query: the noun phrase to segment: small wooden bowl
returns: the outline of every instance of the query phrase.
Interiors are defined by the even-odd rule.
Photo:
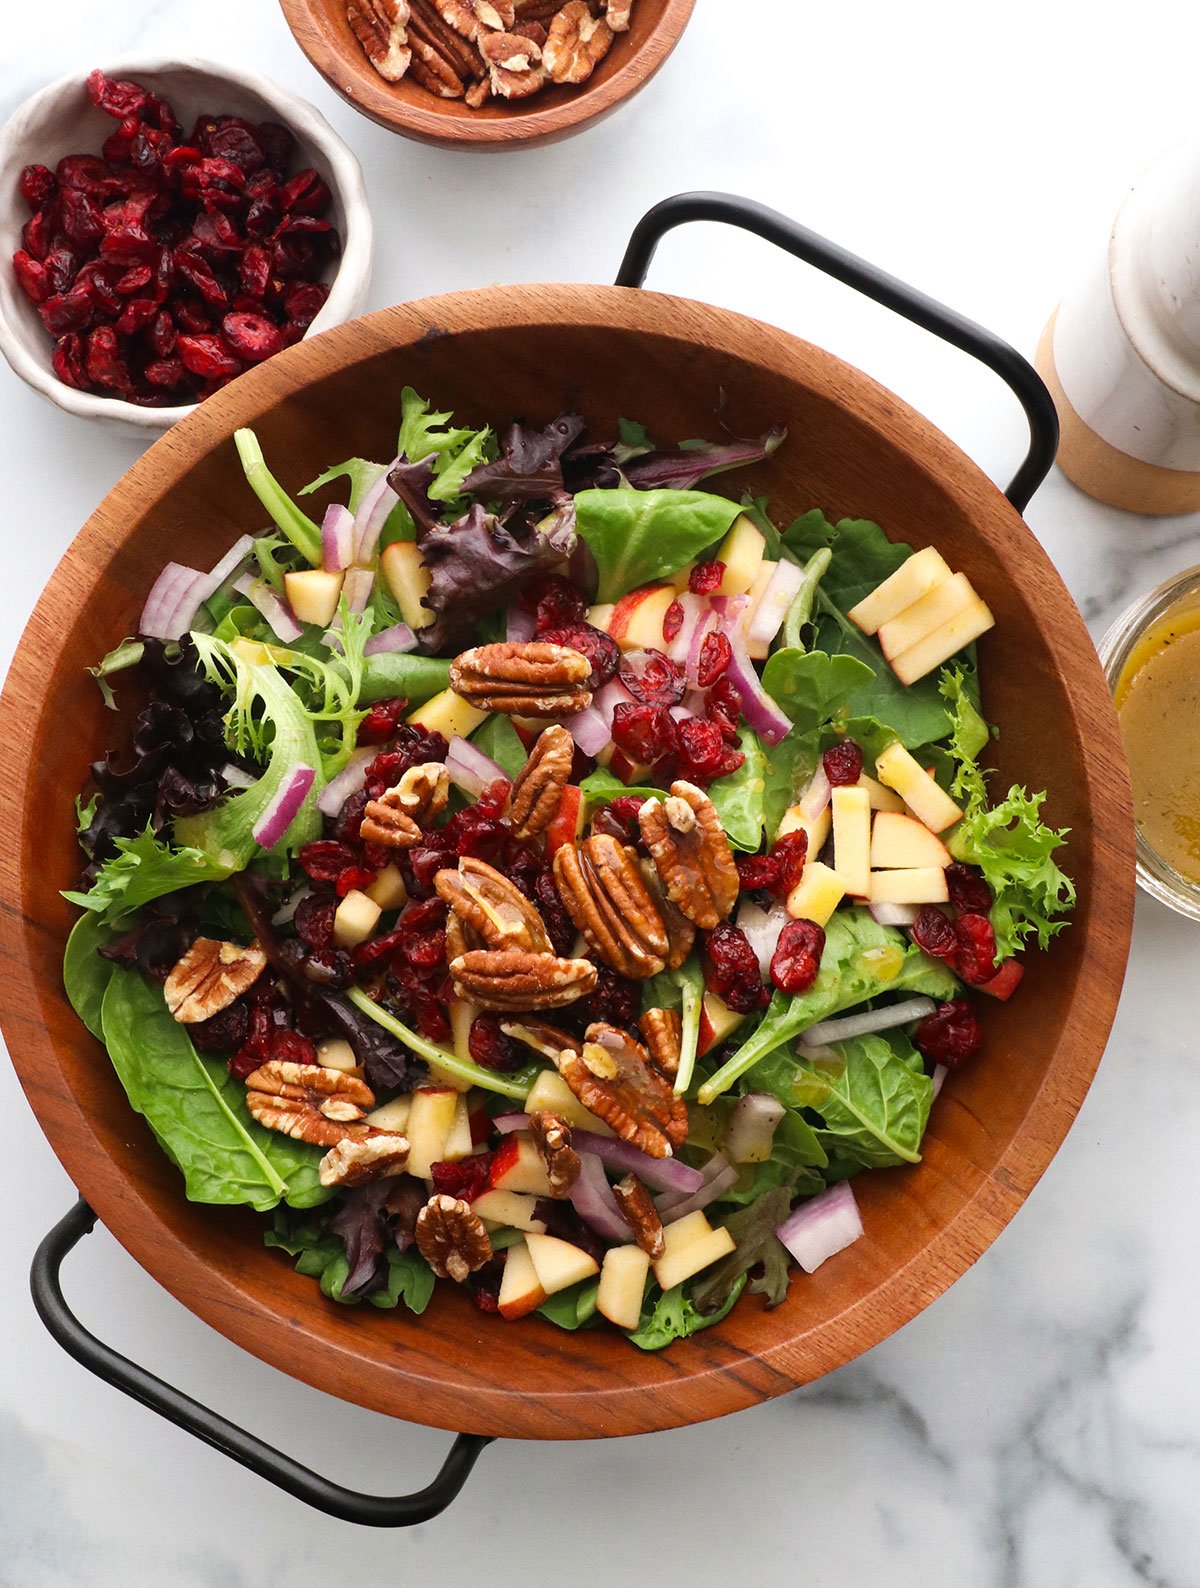
[[[0,708],[8,775],[0,785],[0,1023],[30,1102],[69,1175],[118,1241],[185,1305],[244,1348],[321,1389],[403,1419],[479,1433],[548,1438],[622,1435],[677,1426],[742,1408],[823,1375],[880,1341],[940,1294],[988,1246],[1026,1197],[1072,1124],[1105,1045],[1124,973],[1132,917],[1134,828],[1123,750],[1109,691],[1081,618],[1042,548],[995,486],[944,435],[893,395],[825,351],[732,313],[638,290],[561,285],[462,293],[388,309],[296,345],[210,399],[149,449],[100,505],[58,566],[19,645]],[[441,1286],[425,1316],[337,1306],[262,1243],[263,1219],[187,1203],[178,1174],[129,1105],[106,1055],[73,1015],[61,987],[61,951],[75,912],[58,895],[78,873],[73,800],[88,766],[121,732],[85,670],[132,628],[151,582],[187,532],[190,559],[205,567],[262,517],[238,469],[231,431],[252,424],[286,489],[347,455],[390,456],[401,387],[408,383],[469,423],[544,422],[566,407],[582,409],[600,438],[630,414],[665,442],[711,432],[720,392],[732,426],[747,435],[784,420],[792,438],[769,462],[738,474],[735,490],[768,495],[780,523],[818,503],[833,515],[877,518],[894,538],[938,546],[989,602],[999,621],[980,644],[987,714],[1000,725],[997,781],[1050,789],[1046,818],[1071,829],[1068,863],[1080,891],[1074,920],[1046,955],[1031,952],[1019,996],[984,1008],[986,1051],[948,1083],[934,1109],[920,1166],[864,1175],[857,1183],[866,1236],[810,1277],[796,1274],[788,1301],[771,1312],[749,1295],[722,1324],[657,1354],[643,1354],[609,1331],[564,1334],[535,1316],[512,1325],[479,1314],[462,1291]]]
[[[347,19],[345,0],[279,0],[296,42],[329,84],[354,107],[384,127],[421,142],[448,148],[503,150],[532,147],[569,137],[609,115],[649,82],[677,44],[693,12],[696,0],[635,0],[629,32],[617,35],[609,52],[586,83],[577,87],[549,86],[530,100],[515,102],[493,99],[476,111],[460,100],[441,100],[408,77],[395,84],[385,81],[375,70],[357,42]]]

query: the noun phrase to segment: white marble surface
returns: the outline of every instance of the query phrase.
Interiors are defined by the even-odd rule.
[[[436,1522],[397,1537],[356,1530],[308,1512],[95,1381],[59,1352],[35,1321],[24,1280],[36,1239],[69,1205],[73,1193],[6,1068],[0,1068],[6,1201],[0,1244],[0,1584],[5,1588],[226,1588],[392,1580],[434,1588],[608,1582],[657,1574],[679,1583],[796,1582],[819,1588],[887,1582],[893,1588],[1185,1588],[1199,1582],[1200,1376],[1191,1155],[1200,1111],[1188,977],[1194,978],[1197,930],[1142,899],[1127,987],[1110,1050],[1073,1133],[1014,1225],[946,1297],[867,1357],[808,1390],[713,1425],[634,1441],[561,1448],[502,1443],[485,1453],[466,1497]],[[694,186],[722,187],[767,199],[1031,349],[1058,294],[1101,241],[1125,186],[1157,152],[1194,131],[1193,9],[1180,0],[1142,0],[1117,30],[1097,9],[1061,0],[1017,0],[1000,10],[945,1],[798,6],[794,0],[703,0],[676,58],[636,104],[584,137],[538,153],[476,159],[406,144],[355,115],[308,69],[271,0],[59,0],[57,7],[14,7],[0,38],[0,115],[50,78],[136,48],[209,55],[262,69],[317,102],[360,152],[377,213],[379,251],[371,305],[492,281],[612,279],[630,223],[658,197]],[[426,1481],[447,1436],[401,1426],[290,1383],[191,1319],[100,1232],[72,1258],[67,1286],[103,1337],[343,1480],[387,1492]],[[748,239],[696,230],[667,242],[653,271],[655,285],[744,310],[833,347],[921,406],[1000,479],[1022,448],[1020,416],[1001,386],[966,360]],[[133,460],[139,446],[49,409],[0,368],[0,473],[5,483],[5,598],[0,619],[0,661],[6,662],[44,579],[88,512]],[[1200,518],[1150,522],[1099,508],[1053,476],[1028,513],[1097,633],[1131,596],[1200,558]],[[760,67],[743,59],[751,25],[773,40]]]

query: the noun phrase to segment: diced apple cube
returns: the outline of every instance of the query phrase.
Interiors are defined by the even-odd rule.
[[[358,1060],[349,1042],[342,1038],[331,1038],[317,1044],[317,1063],[323,1067],[337,1070],[341,1072],[350,1072],[358,1069]]]
[[[959,573],[935,587],[878,630],[877,638],[884,655],[894,667],[896,661],[904,652],[924,639],[968,607],[977,598],[966,575]]]
[[[471,1060],[469,1041],[471,1027],[474,1021],[482,1012],[481,1007],[465,999],[456,997],[451,1000],[449,1008],[449,1018],[452,1036],[451,1045],[456,1056],[460,1059],[467,1061]]]
[[[431,585],[431,572],[424,562],[416,542],[401,541],[392,543],[384,549],[380,557],[380,567],[385,581],[399,608],[403,620],[416,630],[433,623],[436,614],[422,602]]]
[[[525,1111],[530,1114],[545,1111],[555,1114],[572,1127],[607,1136],[615,1134],[609,1126],[582,1105],[556,1070],[548,1069],[538,1074],[525,1100]]]
[[[401,872],[396,864],[389,864],[377,876],[374,882],[364,890],[366,896],[380,907],[381,913],[401,909],[407,901],[407,892]]]
[[[898,569],[848,612],[849,618],[867,635],[875,634],[881,625],[893,619],[939,584],[952,578],[952,571],[934,547],[927,547],[908,558]]]
[[[451,1125],[443,1145],[442,1156],[444,1161],[457,1161],[471,1155],[474,1149],[468,1108],[465,1097],[460,1093],[458,1097]]]
[[[466,738],[487,719],[488,712],[477,709],[447,688],[413,711],[405,719],[410,723],[418,724],[430,731],[438,731],[448,740],[458,737]]]
[[[870,875],[870,902],[874,904],[919,904],[947,902],[949,895],[945,872],[941,866],[924,867],[874,871]]]
[[[898,741],[887,747],[877,758],[876,769],[879,780],[899,794],[914,815],[933,833],[941,833],[961,818],[963,812],[918,763],[904,746]]]
[[[446,1087],[423,1087],[413,1093],[406,1131],[410,1146],[408,1173],[420,1179],[429,1177],[433,1163],[443,1161],[446,1142],[455,1120],[459,1098],[457,1091]]]
[[[786,903],[788,914],[794,919],[808,919],[820,926],[825,925],[845,895],[846,887],[839,873],[818,861],[807,861],[799,883],[789,893]]]
[[[503,1190],[489,1190],[476,1197],[471,1204],[472,1208],[480,1217],[495,1225],[515,1228],[534,1233],[545,1233],[547,1225],[535,1216],[536,1198],[530,1195]]]
[[[340,948],[352,948],[366,941],[374,932],[382,913],[379,905],[360,890],[352,889],[343,898],[336,909],[333,925],[333,939]]]
[[[635,1244],[610,1248],[604,1255],[597,1295],[597,1311],[610,1322],[627,1330],[634,1330],[639,1323],[650,1262],[650,1257]]]
[[[284,574],[284,583],[287,600],[298,621],[325,628],[329,626],[336,614],[344,580],[344,573],[312,569],[301,571],[289,571]]]
[[[531,1137],[525,1133],[514,1133],[505,1137],[493,1156],[490,1172],[490,1189],[524,1192],[539,1198],[553,1195],[543,1161]]]
[[[382,1131],[393,1133],[406,1134],[413,1100],[411,1095],[402,1095],[376,1108],[365,1116],[366,1123]]]
[[[880,812],[891,812],[903,814],[907,813],[904,801],[893,791],[887,788],[864,772],[859,777],[858,786],[867,790],[872,811]]]
[[[786,811],[775,836],[779,838],[796,831],[804,831],[807,836],[807,855],[815,860],[830,835],[832,818],[830,806],[826,806],[816,817],[809,817],[805,815],[800,805],[794,805]]]
[[[703,1210],[698,1210],[664,1227],[664,1255],[683,1249],[686,1245],[711,1233],[713,1228]]]
[[[549,1235],[530,1233],[525,1240],[539,1282],[547,1295],[552,1295],[596,1274],[600,1266],[588,1253],[566,1241]]]
[[[614,607],[608,632],[623,650],[647,649],[651,648],[661,650],[664,644],[663,621],[667,610],[676,597],[676,591],[671,584],[656,583],[640,587],[621,597]]]
[[[871,838],[870,865],[873,869],[913,868],[933,866],[946,867],[952,862],[950,854],[940,839],[912,815],[890,812],[881,812],[876,815]]]
[[[507,1249],[498,1300],[498,1311],[507,1321],[515,1321],[533,1311],[545,1301],[547,1294],[539,1280],[526,1244],[522,1240]]]
[[[666,1291],[694,1275],[734,1250],[736,1244],[730,1232],[723,1226],[714,1230],[704,1218],[704,1228],[692,1224],[693,1219],[704,1215],[692,1215],[664,1228],[666,1251],[653,1265],[655,1276],[662,1290]]]
[[[706,991],[703,996],[700,1013],[697,1051],[701,1055],[710,1051],[732,1034],[746,1017],[732,1009],[714,992]]]
[[[766,549],[765,539],[761,531],[748,516],[743,514],[731,526],[714,559],[725,564],[724,573],[717,593],[727,596],[745,594],[751,590],[764,561]]]
[[[831,799],[834,846],[834,869],[844,885],[846,893],[859,898],[865,897],[869,887],[871,831],[871,813],[868,790],[856,787],[839,786],[833,789]]]
[[[773,561],[764,561],[748,593],[748,602],[741,626],[746,640],[747,652],[753,660],[764,660],[768,657],[773,634],[761,639],[751,638],[751,629],[755,615],[766,592],[775,577],[779,564]]]
[[[585,612],[585,621],[593,627],[608,632],[615,607],[615,603],[605,603],[592,606]]]
[[[910,685],[942,665],[964,647],[980,637],[994,626],[995,618],[981,598],[972,593],[972,601],[955,616],[898,656],[890,659],[893,670],[903,684]]]

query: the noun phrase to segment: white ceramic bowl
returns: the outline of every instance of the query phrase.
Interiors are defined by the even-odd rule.
[[[150,432],[164,431],[197,405],[150,408],[73,389],[56,379],[51,362],[53,345],[34,308],[17,282],[10,263],[29,213],[16,185],[21,168],[33,162],[53,167],[67,153],[99,154],[102,142],[118,124],[89,103],[83,73],[74,73],[42,89],[23,104],[0,131],[0,350],[13,370],[39,393],[72,414]],[[239,115],[254,121],[272,120],[285,124],[297,140],[296,169],[311,165],[324,177],[334,197],[330,215],[342,239],[342,252],[326,274],[331,293],[306,334],[310,336],[353,317],[362,307],[369,284],[373,249],[373,229],[359,162],[321,114],[303,100],[262,77],[204,61],[185,62],[137,56],[100,64],[107,77],[139,81],[170,101],[185,128],[202,112]]]

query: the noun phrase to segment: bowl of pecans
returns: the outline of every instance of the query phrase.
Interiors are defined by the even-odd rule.
[[[15,373],[46,398],[75,415],[152,432],[166,429],[236,376],[306,336],[352,317],[362,307],[372,263],[372,224],[358,161],[315,108],[265,79],[214,64],[137,57],[52,82],[17,110],[0,133],[0,255],[0,350]]]
[[[530,147],[566,138],[605,117],[642,88],[665,62],[689,22],[696,0],[281,0],[283,11],[301,49],[338,94],[379,124],[422,142],[450,148],[507,149]]]

